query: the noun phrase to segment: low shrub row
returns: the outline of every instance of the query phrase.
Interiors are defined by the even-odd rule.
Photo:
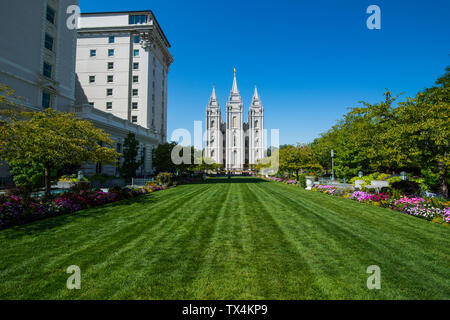
[[[117,201],[134,197],[165,189],[165,186],[147,186],[140,188],[125,188],[115,187],[106,192],[98,190],[88,190],[80,181],[79,185],[74,186],[71,190],[65,193],[58,195],[39,197],[20,196],[14,195],[0,195],[0,230],[11,226],[25,224],[34,221],[77,211],[103,205]]]
[[[409,195],[404,195],[397,197],[384,192],[378,193],[371,193],[363,191],[359,191],[339,189],[334,186],[326,185],[319,185],[311,189],[314,191],[330,195],[339,196],[356,201],[390,209],[438,223],[450,223],[450,201],[445,201],[434,198],[428,198]]]

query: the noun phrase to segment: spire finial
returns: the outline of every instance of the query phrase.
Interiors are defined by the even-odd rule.
[[[211,97],[212,99],[216,99],[215,86],[215,84],[213,84],[212,93]]]
[[[237,94],[239,94],[238,87],[237,89],[236,73],[236,68],[234,68],[234,75],[232,89],[232,93]]]
[[[254,97],[254,99],[259,99],[259,97],[256,84],[255,83]]]

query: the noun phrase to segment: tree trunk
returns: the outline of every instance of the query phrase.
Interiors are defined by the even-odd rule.
[[[50,195],[51,191],[51,182],[50,175],[51,167],[47,165],[45,167],[45,172],[44,176],[45,180],[45,193],[46,195]]]
[[[444,173],[440,174],[440,178],[439,176],[440,182],[440,191],[442,195],[446,198],[450,197],[449,196],[448,188],[447,175],[445,171]]]
[[[446,198],[448,198],[449,195],[448,190],[447,176],[447,172],[444,167],[443,163],[439,161],[438,164],[438,168],[440,176],[439,175],[440,185],[440,191],[442,195]]]
[[[296,179],[298,183],[299,180],[299,170],[297,170],[296,173]]]

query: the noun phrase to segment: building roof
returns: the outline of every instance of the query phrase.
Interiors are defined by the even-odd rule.
[[[95,12],[81,13],[81,16],[87,16],[104,15],[125,14],[150,14],[153,18],[156,25],[160,31],[164,39],[167,43],[169,48],[171,46],[168,40],[158,22],[152,10],[140,10],[136,11],[123,11],[103,12]]]

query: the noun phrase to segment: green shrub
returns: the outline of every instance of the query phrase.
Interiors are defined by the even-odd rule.
[[[79,193],[82,191],[90,191],[91,187],[91,183],[89,182],[84,181],[80,181],[73,184],[70,188],[70,192]]]
[[[387,179],[390,175],[390,174],[383,173],[381,174],[377,177],[377,180],[381,180],[386,181]]]
[[[156,176],[156,180],[159,185],[166,186],[166,187],[171,185],[173,181],[173,174],[171,173],[165,172],[161,172]]]
[[[105,183],[107,180],[114,179],[114,177],[103,174],[94,174],[94,175],[87,177],[87,180],[91,182],[98,181],[101,183]]]
[[[393,177],[392,177],[388,179],[387,180],[390,186],[391,184],[391,187],[393,183],[401,181],[401,177],[399,176],[395,176]]]
[[[306,188],[306,174],[299,174],[298,181],[300,187],[305,188]]]
[[[34,190],[44,186],[44,166],[41,164],[33,163],[29,163],[22,161],[13,161],[9,163],[10,168],[10,172],[14,180],[14,184],[18,187],[23,190]]]
[[[397,190],[407,195],[408,194],[418,194],[420,190],[420,184],[414,181],[406,180],[403,180],[392,183],[392,189]]]

